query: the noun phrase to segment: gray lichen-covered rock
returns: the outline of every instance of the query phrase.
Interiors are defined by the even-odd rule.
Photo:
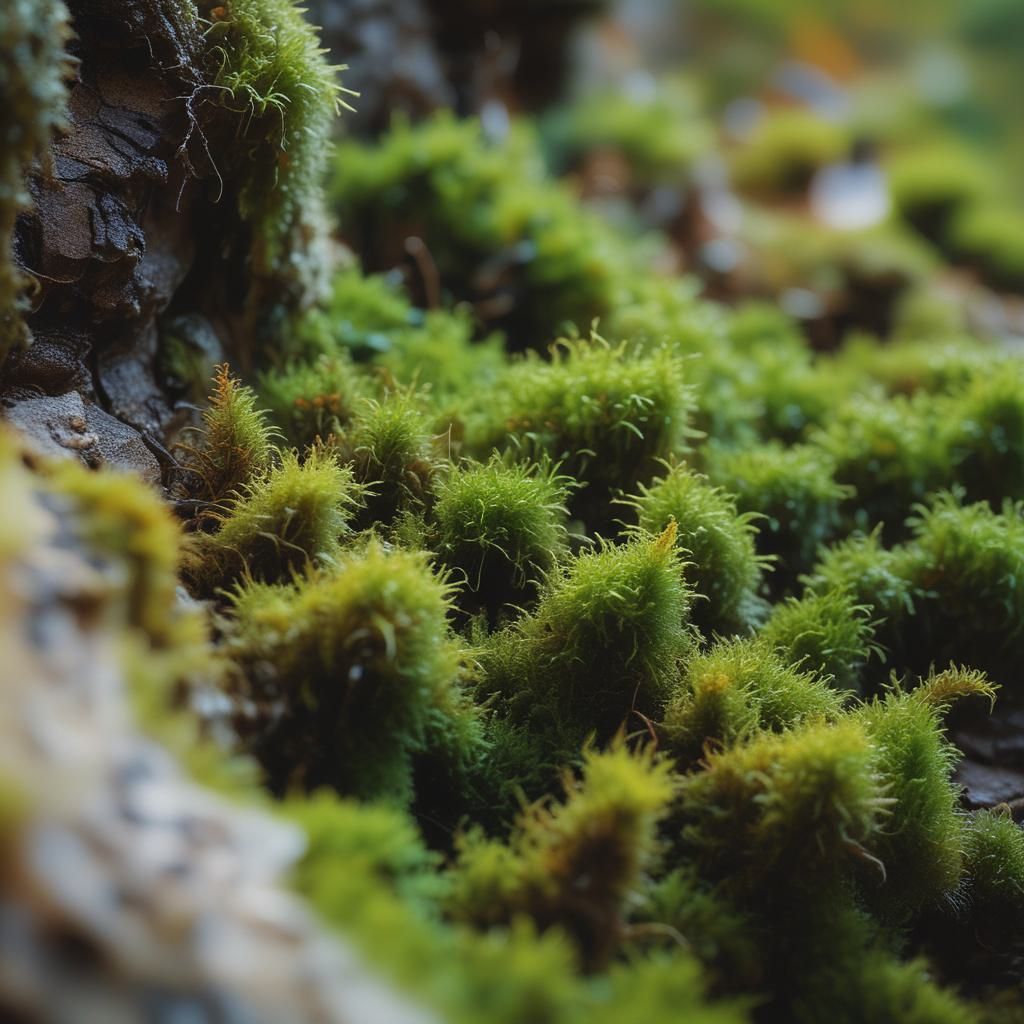
[[[89,510],[74,502],[57,479],[27,471],[9,433],[0,434],[0,481],[11,518],[0,539],[0,880],[0,1018],[50,1022],[187,1020],[200,1022],[308,1022],[428,1024],[430,1018],[369,973],[349,948],[322,932],[302,904],[285,887],[284,874],[303,850],[302,833],[260,812],[231,803],[192,781],[166,749],[140,731],[131,710],[132,671],[124,652],[146,642],[125,604],[137,567],[82,534]],[[143,486],[124,479],[110,485],[133,488],[156,507]],[[188,613],[166,606],[167,621]]]

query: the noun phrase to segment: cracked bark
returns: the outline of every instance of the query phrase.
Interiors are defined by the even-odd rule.
[[[248,227],[239,218],[231,182],[222,182],[211,154],[229,144],[238,124],[209,91],[200,26],[189,22],[169,0],[144,0],[127,5],[109,0],[70,0],[69,7],[76,36],[70,50],[80,62],[69,93],[68,130],[51,146],[51,159],[34,167],[28,183],[33,206],[19,218],[14,243],[15,261],[39,283],[27,322],[34,342],[0,367],[0,400],[6,412],[42,450],[67,452],[93,465],[106,462],[168,483],[171,462],[165,449],[191,415],[189,397],[160,368],[162,340],[167,323],[187,324],[209,364],[226,357],[245,365],[257,322],[265,321],[268,302],[295,300],[295,290],[255,269]]]

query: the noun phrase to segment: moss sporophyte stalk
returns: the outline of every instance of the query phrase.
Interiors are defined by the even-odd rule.
[[[803,5],[694,2],[689,64],[628,74],[621,84],[568,87],[569,47],[540,75],[533,46],[561,45],[584,12],[604,26],[587,44],[608,68],[647,51],[601,4],[311,4],[325,42],[293,0],[11,2],[0,10],[0,402],[0,637],[13,670],[0,716],[0,920],[0,958],[31,967],[19,989],[0,971],[0,1010],[69,1021],[68,1000],[120,1020],[215,1004],[248,1019],[521,1024],[1009,1024],[1024,1017],[1024,787],[1019,750],[1024,654],[1024,369],[1017,334],[1024,265],[1013,147],[978,148],[1002,120],[980,116],[970,74],[955,98],[878,103],[893,79],[852,58],[870,38],[902,54],[904,19],[837,3],[811,21]],[[888,214],[855,230],[822,221],[810,195],[837,166],[883,176]],[[956,29],[973,40],[989,21],[1015,13],[994,2]],[[342,1005],[371,976],[391,1002]],[[224,828],[186,815],[216,792]],[[806,78],[808,46],[843,70]],[[149,868],[177,843],[184,852],[155,882]],[[153,806],[124,796],[137,779],[151,779]],[[276,842],[252,849],[254,821],[272,824]],[[787,59],[770,88],[749,75]],[[373,106],[344,110],[356,83]]]

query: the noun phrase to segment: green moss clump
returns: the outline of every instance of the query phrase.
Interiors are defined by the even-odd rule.
[[[730,892],[771,901],[778,896],[773,887],[780,884],[806,893],[840,875],[865,853],[866,845],[875,838],[886,805],[885,794],[876,770],[873,749],[863,726],[847,719],[833,724],[811,723],[781,734],[763,733],[747,743],[707,755],[704,769],[682,777],[678,809],[681,850],[695,861],[704,877],[722,881]]]
[[[227,364],[218,367],[196,444],[181,444],[185,457],[185,467],[188,473],[184,486],[187,493],[203,501],[218,502],[228,498],[266,473],[271,467],[276,451],[274,443],[277,434],[267,422],[266,414],[257,409],[255,393],[230,374]]]
[[[1005,203],[989,202],[967,207],[955,217],[949,229],[949,247],[957,257],[975,266],[988,281],[996,287],[1018,292],[1024,290],[1024,214]]]
[[[864,335],[848,338],[843,347],[833,358],[850,377],[867,378],[881,386],[885,393],[891,395],[911,395],[918,392],[933,394],[958,394],[977,377],[993,367],[1012,365],[1013,361],[1005,351],[980,339],[956,335],[937,338],[933,332],[924,336],[883,343],[874,338]]]
[[[438,484],[432,512],[434,547],[441,562],[463,575],[470,602],[494,616],[502,606],[528,601],[544,577],[567,552],[566,510],[567,480],[551,468],[533,467],[518,463],[507,464],[495,457],[485,464],[471,464],[454,470]]]
[[[432,310],[425,313],[422,324],[395,331],[386,350],[377,357],[376,363],[400,383],[424,388],[436,405],[462,400],[482,386],[486,387],[498,378],[505,363],[502,335],[492,334],[481,340],[474,340],[475,326],[467,310],[460,307],[454,311]]]
[[[0,94],[5,98],[0,116],[0,367],[13,347],[27,343],[29,334],[21,318],[24,307],[23,294],[30,282],[13,266],[12,239],[18,212],[27,205],[28,198],[24,179],[33,158],[47,150],[52,136],[65,122],[66,85],[70,62],[64,50],[70,36],[69,13],[61,0],[9,0],[0,12]]]
[[[863,667],[861,678],[863,691],[869,692],[886,683],[891,669],[901,670],[915,663],[916,632],[912,625],[915,603],[921,592],[911,580],[910,562],[913,554],[906,548],[887,549],[881,544],[880,529],[868,535],[854,533],[842,542],[822,551],[820,560],[811,573],[803,578],[807,593],[821,596],[838,590],[849,593],[857,605],[868,609],[881,658]]]
[[[585,752],[582,781],[567,776],[567,799],[562,805],[535,804],[524,812],[508,846],[488,839],[475,831],[462,836],[448,903],[449,913],[456,919],[490,926],[508,922],[521,913],[528,915],[543,929],[558,925],[574,939],[587,970],[605,966],[621,941],[625,907],[656,851],[656,829],[674,791],[668,766],[646,753],[633,754],[620,742],[603,753]]]
[[[286,582],[309,565],[332,565],[340,554],[342,538],[350,532],[353,517],[363,498],[349,468],[342,465],[328,452],[317,449],[302,462],[294,452],[283,452],[277,465],[251,483],[228,504],[219,518],[220,526],[216,533],[195,533],[190,559],[189,573],[202,591],[209,593],[243,578],[266,582]]]
[[[593,92],[548,118],[542,126],[544,139],[556,171],[575,169],[590,154],[610,151],[620,154],[626,161],[637,184],[648,188],[663,184],[682,184],[695,161],[711,146],[709,128],[701,119],[694,90],[683,80],[662,80],[649,94],[639,95],[622,90]]]
[[[943,243],[954,217],[962,210],[992,195],[994,190],[993,175],[975,152],[942,141],[898,153],[888,163],[891,193],[897,214],[926,237]]]
[[[808,594],[799,599],[791,598],[776,605],[759,635],[764,642],[778,651],[789,663],[826,677],[837,689],[859,689],[863,668],[871,657],[881,654],[874,642],[875,626],[868,608],[857,604],[854,596],[846,590],[837,589],[818,594]]]
[[[690,658],[686,666],[681,687],[668,703],[660,726],[669,748],[684,766],[696,762],[706,748],[728,747],[751,738],[761,730],[781,732],[812,718],[836,719],[842,707],[842,697],[817,676],[801,671],[785,661],[763,641],[747,638],[720,642]]]
[[[420,397],[410,389],[387,392],[381,400],[365,399],[340,441],[340,448],[351,461],[355,478],[365,489],[365,507],[358,522],[362,526],[376,523],[389,524],[400,512],[420,510],[429,500],[438,463],[434,453],[434,435]]]
[[[238,128],[233,144],[218,154],[218,176],[237,183],[239,211],[244,220],[254,224],[259,243],[256,256],[271,267],[287,263],[286,239],[307,206],[319,201],[320,183],[329,148],[330,129],[345,92],[336,80],[340,68],[327,65],[315,31],[306,21],[294,0],[234,0],[228,5],[213,8],[204,38],[211,83],[217,103],[237,118]]]
[[[387,269],[407,260],[406,239],[418,238],[435,269],[427,272],[427,294],[441,282],[456,300],[471,300],[510,332],[517,348],[542,347],[568,324],[586,324],[610,311],[622,265],[628,261],[629,246],[595,217],[580,209],[572,195],[545,177],[543,161],[531,138],[521,131],[499,145],[488,139],[476,121],[459,122],[445,112],[417,126],[398,121],[384,139],[369,146],[352,142],[339,147],[330,194],[344,232],[371,269]]]
[[[698,597],[692,611],[692,620],[706,635],[748,632],[759,620],[761,609],[757,596],[763,564],[755,552],[756,514],[738,512],[732,496],[710,484],[707,479],[684,465],[676,465],[649,486],[641,485],[639,495],[630,501],[637,511],[639,527],[649,532],[658,532],[675,522],[677,541],[687,560],[684,573]]]
[[[678,676],[680,660],[693,643],[687,620],[691,595],[684,583],[673,523],[658,538],[638,534],[625,545],[585,551],[548,574],[535,612],[490,638],[479,656],[485,673],[484,689],[504,695],[514,721],[527,722],[538,734],[549,737],[556,753],[574,749],[592,729],[605,741],[635,712],[648,716],[659,714]]]
[[[911,523],[915,538],[909,550],[907,576],[924,595],[917,603],[916,627],[921,647],[933,661],[963,663],[986,670],[998,682],[1011,684],[1021,663],[1022,627],[1024,620],[1024,507],[1008,503],[999,514],[984,503],[963,505],[955,494],[940,494],[929,506],[921,507]]]
[[[270,371],[260,376],[259,392],[272,418],[290,443],[301,446],[313,444],[317,438],[325,438],[347,427],[355,416],[362,400],[370,392],[370,384],[343,355],[321,357],[314,362],[294,364],[281,371]]]
[[[584,486],[571,503],[571,510],[593,527],[608,522],[611,497],[653,477],[658,461],[686,449],[691,396],[684,381],[681,360],[664,345],[645,352],[623,344],[612,346],[596,335],[589,340],[564,341],[553,350],[551,363],[531,357],[512,364],[493,384],[467,403],[465,447],[472,454],[485,459],[494,448],[517,451],[521,458],[534,461],[548,458]]]
[[[460,702],[455,688],[461,671],[461,651],[449,635],[446,619],[450,605],[451,586],[431,572],[422,553],[387,551],[374,541],[361,552],[351,552],[332,570],[286,585],[250,584],[233,593],[228,649],[238,669],[235,687],[258,710],[248,746],[263,766],[271,790],[281,793],[292,787],[332,786],[342,793],[408,802],[412,795],[412,758],[426,747],[436,717],[449,714]]]
[[[949,449],[944,442],[945,410],[926,393],[907,398],[899,396],[885,400],[851,402],[840,410],[830,425],[812,438],[836,461],[835,478],[838,483],[853,489],[844,509],[851,525],[866,533],[881,523],[888,536],[899,536],[904,522],[915,504],[925,499],[927,495],[950,482]]]
[[[997,809],[979,811],[968,817],[965,823],[964,846],[965,871],[970,881],[969,898],[976,914],[980,917],[994,918],[1020,935],[1020,916],[1024,906],[1024,832],[1010,815]]]
[[[962,392],[949,400],[946,415],[944,438],[951,467],[947,487],[955,483],[963,487],[967,499],[974,501],[985,500],[997,509],[1005,499],[1018,500],[1024,498],[1024,373],[1019,363],[1007,361],[1002,367],[995,360],[986,372],[980,374],[967,385]]]
[[[386,351],[390,348],[392,332],[422,323],[422,311],[413,308],[396,284],[383,275],[364,274],[358,266],[353,265],[339,269],[331,280],[330,292],[322,302],[298,319],[287,341],[285,356],[300,361],[315,361],[320,355],[334,356],[344,353],[356,360],[366,360]]]
[[[850,494],[849,488],[837,483],[833,476],[835,467],[828,456],[817,447],[801,444],[786,449],[777,443],[734,451],[715,451],[708,458],[710,479],[735,496],[736,506],[743,514],[760,513],[756,541],[759,554],[773,559],[773,571],[768,580],[774,591],[782,592],[793,587],[798,574],[811,568],[820,547],[837,535],[841,526],[840,505]]]
[[[964,820],[959,808],[958,793],[950,778],[960,755],[942,734],[941,715],[960,696],[982,695],[991,697],[992,691],[982,674],[950,668],[908,693],[894,690],[856,712],[878,752],[878,767],[890,802],[889,825],[881,830],[872,850],[886,868],[883,880],[867,883],[866,892],[876,913],[884,920],[898,921],[952,896],[961,879]]]
[[[735,153],[732,162],[732,177],[738,187],[746,191],[771,194],[791,194],[807,187],[816,170],[843,157],[849,145],[846,133],[842,127],[811,112],[797,109],[788,109],[775,112],[761,120],[750,139]]]
[[[739,447],[769,439],[790,443],[802,441],[810,428],[830,420],[838,401],[845,396],[846,382],[814,363],[809,345],[796,324],[776,307],[754,302],[744,304],[731,313],[721,328],[722,338],[705,331],[695,347],[698,354],[691,367],[698,398],[697,426],[718,445]]]

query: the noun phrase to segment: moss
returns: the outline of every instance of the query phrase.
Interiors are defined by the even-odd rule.
[[[418,912],[428,920],[446,889],[445,881],[439,873],[440,857],[426,848],[414,821],[400,808],[378,804],[370,805],[339,797],[327,789],[309,795],[291,796],[280,804],[278,813],[302,828],[307,845],[296,872],[295,883],[301,891],[314,891],[323,877],[335,872],[339,863],[345,863],[345,870],[401,898],[414,914]]]
[[[638,535],[621,547],[604,546],[580,554],[548,574],[535,612],[490,638],[480,655],[487,691],[503,694],[514,716],[558,744],[577,746],[592,729],[605,741],[636,711],[642,716],[659,714],[679,671],[679,661],[693,642],[686,623],[691,596],[683,581],[673,525],[657,537]]]
[[[958,394],[977,377],[991,367],[1011,364],[1012,360],[1005,351],[980,339],[956,335],[948,336],[928,332],[926,336],[884,344],[871,337],[863,335],[849,338],[835,357],[836,361],[860,378],[867,377],[878,383],[888,395],[911,395],[921,391],[931,394]]]
[[[533,467],[518,463],[506,464],[496,457],[485,464],[470,464],[455,470],[438,484],[432,513],[435,539],[434,547],[441,562],[463,575],[469,604],[483,608],[492,616],[504,605],[528,602],[543,578],[567,552],[564,504],[568,480],[551,468]]]
[[[461,307],[452,312],[434,309],[425,313],[422,324],[395,331],[386,350],[376,359],[376,363],[395,378],[399,383],[424,387],[435,404],[466,397],[477,389],[488,385],[497,379],[505,362],[501,335],[493,334],[480,341],[474,341],[475,326],[467,310]]]
[[[702,120],[695,91],[687,82],[677,79],[662,81],[647,94],[639,95],[628,90],[594,91],[547,118],[541,128],[556,172],[576,168],[589,156],[610,151],[623,157],[637,183],[645,187],[683,182],[694,163],[710,146],[709,128]]]
[[[411,796],[413,754],[424,749],[433,716],[448,714],[460,699],[455,691],[460,670],[460,648],[450,639],[446,622],[451,587],[428,569],[425,556],[415,552],[387,551],[374,541],[362,552],[350,552],[336,569],[285,585],[250,584],[232,594],[233,619],[227,647],[240,671],[234,685],[245,699],[253,702],[259,716],[251,733],[250,748],[262,764],[273,792],[330,785],[342,792],[407,802]]]
[[[881,918],[900,922],[926,905],[934,906],[951,897],[961,879],[964,820],[959,808],[958,792],[950,777],[960,755],[944,737],[940,716],[958,696],[992,695],[983,675],[952,668],[932,677],[918,689],[905,693],[895,690],[857,712],[878,751],[878,768],[891,803],[887,821],[871,850],[886,867],[881,881],[866,882],[866,891],[872,907]]]
[[[725,335],[722,339],[705,338],[690,371],[697,377],[699,410],[697,425],[719,445],[742,445],[761,439],[775,439],[789,443],[801,440],[810,427],[830,419],[845,384],[825,374],[814,364],[809,346],[794,322],[773,306],[748,302],[731,314],[723,328]]]
[[[865,857],[866,845],[874,840],[886,805],[885,791],[876,772],[872,747],[864,728],[852,720],[833,724],[811,723],[782,734],[765,733],[748,742],[707,756],[703,770],[683,776],[677,813],[681,847],[707,879],[721,880],[729,892],[770,901],[778,896],[773,886],[784,886],[790,893],[811,892]]]
[[[4,109],[0,119],[0,367],[13,347],[27,343],[29,336],[21,316],[25,309],[24,295],[31,282],[13,265],[12,239],[17,213],[29,203],[25,178],[32,160],[48,150],[51,137],[65,124],[66,82],[71,66],[64,49],[70,37],[69,13],[61,0],[10,0],[0,13],[0,93],[4,98]]]
[[[658,461],[686,448],[691,397],[683,378],[681,360],[666,347],[638,351],[624,344],[613,346],[595,335],[589,340],[567,340],[554,349],[551,363],[530,357],[512,364],[496,381],[467,404],[465,446],[469,453],[486,458],[493,448],[516,451],[526,460],[549,459],[585,486],[572,502],[571,510],[591,525],[601,525],[609,520],[608,502],[614,495],[654,476]]]
[[[778,651],[790,663],[828,678],[838,689],[858,689],[863,667],[872,656],[880,653],[874,642],[875,625],[867,607],[857,604],[853,595],[847,591],[837,589],[818,594],[808,594],[799,599],[791,598],[776,605],[759,635],[764,642]]]
[[[915,603],[922,593],[911,578],[912,552],[905,548],[887,549],[881,543],[880,529],[868,535],[854,533],[842,542],[824,550],[812,573],[803,578],[807,592],[821,596],[834,591],[844,591],[850,594],[856,604],[868,609],[881,659],[864,667],[861,672],[862,688],[868,693],[887,682],[890,668],[901,670],[916,662],[913,653],[919,639],[912,626]]]
[[[422,508],[430,498],[438,461],[434,453],[434,436],[420,396],[410,390],[389,391],[381,400],[365,398],[340,442],[342,450],[351,461],[355,478],[366,490],[365,509],[360,518],[360,525],[391,522],[400,512]]]
[[[704,882],[692,866],[688,864],[674,869],[645,889],[634,913],[637,928],[636,945],[650,946],[653,931],[661,931],[666,945],[678,947],[681,938],[706,968],[716,991],[756,992],[764,989],[766,965],[761,948],[763,927],[754,916],[735,904],[717,887]]]
[[[939,495],[930,505],[921,507],[912,521],[914,540],[909,553],[908,577],[925,595],[917,604],[917,625],[922,648],[936,662],[956,661],[987,670],[997,682],[1012,682],[1020,657],[1024,567],[1024,509],[1008,503],[999,514],[983,503],[963,505],[954,494]]]
[[[371,390],[370,382],[360,374],[344,355],[321,357],[314,362],[293,364],[281,371],[269,371],[260,376],[259,393],[275,423],[292,444],[303,446],[342,430],[351,423],[361,403]]]
[[[255,393],[231,375],[227,364],[217,368],[208,404],[204,411],[196,442],[181,445],[185,455],[184,463],[188,474],[184,483],[186,492],[208,503],[225,500],[269,471],[275,456],[275,432],[267,422],[266,414],[257,408]]]
[[[655,853],[657,825],[673,793],[668,767],[653,760],[650,754],[632,754],[621,742],[602,753],[586,752],[581,782],[567,776],[567,799],[560,805],[535,804],[525,811],[507,846],[485,839],[478,833],[468,833],[461,839],[447,911],[456,919],[490,925],[505,923],[518,914],[527,914],[543,929],[558,925],[576,942],[584,966],[592,969],[606,964],[620,941],[625,904]]]
[[[808,185],[815,171],[845,156],[849,143],[843,127],[812,112],[796,109],[784,109],[763,117],[754,130],[752,136],[734,155],[732,161],[732,178],[739,188],[756,193],[787,194],[800,191]]]
[[[331,278],[329,293],[297,320],[287,337],[283,357],[300,362],[315,362],[319,356],[335,356],[344,353],[359,361],[364,361],[389,350],[392,332],[422,323],[423,313],[413,307],[394,281],[383,275],[366,274],[355,264],[338,269]]]
[[[904,521],[916,503],[950,481],[949,450],[943,439],[944,410],[925,393],[908,399],[902,398],[851,403],[840,410],[831,424],[812,439],[835,460],[835,481],[854,490],[845,508],[853,526],[867,532],[881,522],[888,536],[899,536]]]
[[[283,452],[279,464],[255,480],[225,506],[217,532],[194,534],[189,570],[201,590],[208,593],[244,578],[268,582],[286,582],[309,565],[332,565],[340,555],[342,538],[351,531],[352,518],[361,502],[361,489],[355,484],[351,470],[323,450],[315,450],[302,462],[294,452]]]
[[[746,632],[757,622],[760,609],[756,596],[763,564],[755,553],[756,517],[753,513],[738,513],[733,496],[713,486],[702,476],[684,465],[671,466],[663,477],[654,481],[649,487],[641,485],[639,496],[629,502],[635,507],[640,529],[656,533],[675,522],[677,542],[688,560],[683,573],[699,598],[693,607],[692,620],[707,635]]]
[[[944,439],[952,469],[947,486],[956,483],[963,487],[967,498],[973,501],[984,500],[997,507],[1007,498],[1014,500],[1024,499],[1024,372],[1019,362],[1008,361],[1002,367],[998,360],[988,363],[986,372],[978,374],[961,393],[947,403]]]
[[[231,0],[231,4],[211,8],[204,34],[205,48],[214,100],[234,118],[237,132],[231,145],[218,154],[218,176],[236,183],[241,218],[253,224],[258,241],[257,257],[272,267],[289,259],[285,241],[308,205],[317,201],[328,150],[331,123],[343,101],[344,91],[337,81],[338,68],[327,65],[315,31],[302,17],[302,11],[293,0]]]
[[[792,589],[799,574],[811,568],[820,547],[837,535],[841,526],[840,507],[851,491],[834,480],[835,467],[828,455],[815,446],[801,445],[785,448],[776,443],[735,451],[715,451],[707,457],[710,479],[735,496],[737,510],[744,514],[758,513],[756,541],[759,555],[774,560],[768,583],[777,594]]]
[[[690,658],[686,665],[681,687],[668,703],[660,727],[670,749],[683,766],[696,762],[705,749],[727,748],[751,738],[760,731],[785,731],[808,719],[837,717],[842,707],[842,697],[818,677],[793,667],[761,640],[737,639],[718,643]]]
[[[418,238],[434,269],[426,271],[426,291],[435,289],[434,274],[456,300],[471,300],[512,333],[517,348],[541,347],[568,323],[587,324],[610,310],[622,259],[629,247],[593,216],[580,210],[573,197],[560,186],[545,179],[541,157],[532,140],[519,130],[503,143],[489,141],[476,121],[458,122],[444,112],[417,126],[398,121],[379,145],[349,143],[339,148],[330,193],[344,232],[372,269],[387,269],[407,260],[406,239]]]
[[[676,1015],[695,1024],[740,1024],[748,1019],[749,1000],[734,999],[709,1002],[704,997],[706,984],[696,960],[686,953],[677,951],[674,955],[661,954],[645,958],[637,958],[625,964],[615,966],[609,973],[607,998],[595,1000],[596,1005],[590,1009],[588,1020],[612,1024],[630,1014],[636,1014],[638,1019],[655,1020]]]
[[[936,142],[904,151],[888,161],[888,169],[892,199],[897,214],[928,238],[941,242],[946,238],[951,222],[958,212],[992,194],[994,188],[993,175],[975,152],[946,142]]]

